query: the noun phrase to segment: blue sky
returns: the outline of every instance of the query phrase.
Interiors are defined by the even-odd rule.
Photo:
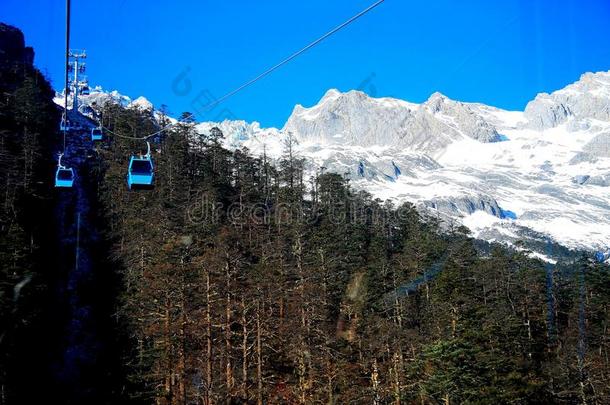
[[[283,68],[232,98],[198,120],[230,117],[260,122],[264,126],[282,126],[296,103],[311,107],[330,87],[345,91],[359,88],[376,96],[393,96],[415,102],[424,102],[435,90],[455,99],[482,102],[508,109],[520,109],[539,92],[556,90],[578,79],[582,72],[610,70],[610,0],[525,0],[503,1],[475,0],[437,0],[432,2],[397,0],[387,0],[379,8]],[[113,0],[95,1],[73,0],[72,48],[87,48],[90,83],[134,97],[144,95],[156,105],[167,104],[174,116],[183,111],[195,111],[199,101],[223,95],[300,48],[369,5],[374,0],[258,0],[178,0],[159,2],[140,0]],[[49,76],[56,88],[61,88],[64,39],[64,2],[60,0],[1,0],[0,21],[15,25],[24,31],[27,43],[36,49],[36,64]],[[192,87],[188,94],[177,94],[171,85],[186,68]]]

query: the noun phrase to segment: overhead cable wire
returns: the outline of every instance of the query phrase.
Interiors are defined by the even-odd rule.
[[[63,137],[63,152],[65,155],[66,149],[66,136],[68,120],[68,112],[67,108],[68,102],[68,95],[69,73],[69,66],[70,32],[70,18],[71,0],[66,0],[66,38],[65,61],[65,81],[64,98]]]
[[[317,39],[270,68],[226,94],[202,107],[202,110],[207,110],[225,101],[231,97],[262,79],[319,44],[328,38],[354,22],[383,3],[386,0],[379,0],[368,7]],[[115,136],[127,139],[138,140],[145,140],[160,134],[169,128],[182,122],[179,121],[166,125],[159,130],[146,136],[138,137],[127,136],[116,133],[102,126],[102,128],[109,133]],[[194,113],[190,113],[185,119],[193,117]]]

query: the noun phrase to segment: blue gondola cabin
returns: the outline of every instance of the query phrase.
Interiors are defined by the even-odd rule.
[[[75,176],[74,170],[71,168],[61,167],[61,166],[57,168],[55,178],[55,187],[60,188],[69,188],[73,187]]]
[[[64,119],[63,118],[60,124],[60,131],[69,131],[71,130],[70,121],[68,121]]]
[[[154,176],[154,167],[153,162],[150,156],[146,155],[147,156],[132,156],[130,159],[127,178],[127,181],[129,189],[138,188],[150,188],[153,186]]]
[[[92,128],[91,131],[91,140],[94,141],[101,141],[103,138],[103,133],[101,129],[99,128]]]

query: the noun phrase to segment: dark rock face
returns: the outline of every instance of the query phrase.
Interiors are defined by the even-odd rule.
[[[477,196],[467,196],[451,198],[438,198],[424,202],[424,207],[433,209],[450,216],[460,216],[469,215],[477,211],[483,211],[493,216],[500,218],[504,217],[503,211],[494,198],[483,195],[479,195]]]
[[[17,28],[0,22],[0,64],[5,67],[14,64],[22,64],[33,65],[34,55],[34,50],[30,47],[26,47],[23,33]]]

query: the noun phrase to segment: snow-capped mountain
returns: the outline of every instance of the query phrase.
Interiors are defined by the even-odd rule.
[[[133,100],[129,97],[122,94],[115,90],[110,92],[103,90],[99,85],[91,89],[90,94],[78,96],[78,110],[83,115],[92,117],[93,109],[96,106],[101,107],[107,103],[111,103],[118,104],[127,108],[137,108],[143,110],[153,110],[153,104],[143,96],[141,96]],[[56,104],[63,107],[64,103],[64,93],[56,93],[54,100]],[[70,109],[73,102],[73,96],[70,92],[68,96],[68,105]]]
[[[330,89],[316,106],[307,109],[298,104],[284,127],[284,132],[294,132],[304,141],[328,143],[332,144],[368,146],[391,145],[412,149],[432,155],[443,150],[454,141],[469,137],[484,142],[498,141],[500,137],[494,127],[486,122],[480,115],[466,104],[451,100],[439,93],[435,93],[424,103],[419,105],[391,98],[374,99],[361,92],[353,91],[344,94]]]
[[[195,127],[202,134],[217,126],[224,132],[226,146],[232,148],[247,147],[255,154],[265,153],[272,158],[280,158],[286,134],[290,131],[299,140],[298,153],[307,159],[311,172],[325,166],[327,170],[350,176],[354,187],[368,191],[378,198],[412,202],[425,211],[448,221],[456,221],[469,227],[476,237],[509,243],[525,238],[544,241],[548,239],[568,247],[607,252],[610,245],[610,71],[583,74],[579,81],[551,94],[540,94],[522,111],[507,111],[482,104],[454,101],[437,92],[423,103],[417,104],[390,98],[373,98],[361,92],[329,90],[316,105],[308,108],[297,104],[283,129],[263,128],[258,124],[241,121],[203,122]],[[146,99],[133,101],[116,93],[105,93],[100,91],[83,100],[83,105],[109,97],[126,106],[151,108]]]
[[[117,104],[127,108],[137,109],[143,111],[148,111],[154,114],[155,118],[159,119],[160,113],[154,109],[153,105],[149,100],[142,96],[133,100],[129,97],[122,94],[115,90],[110,92],[102,90],[101,86],[96,86],[90,90],[89,94],[78,96],[78,114],[71,109],[73,105],[73,93],[68,94],[68,118],[72,125],[78,126],[82,128],[92,128],[98,126],[96,113],[99,113],[101,108],[107,103]],[[64,93],[55,93],[54,102],[62,108],[65,102]],[[174,118],[169,118],[170,122],[176,122]]]
[[[372,98],[359,91],[342,92],[329,90],[317,105],[307,108],[298,104],[282,130],[261,128],[258,123],[249,124],[244,122],[203,123],[198,126],[203,133],[216,124],[226,133],[228,146],[246,146],[258,154],[264,149],[268,155],[280,156],[284,134],[292,132],[300,142],[299,153],[311,162],[310,170],[324,166],[328,170],[349,175],[355,187],[369,191],[378,198],[413,202],[423,210],[448,220],[455,220],[469,227],[478,238],[512,243],[523,238],[548,239],[568,247],[600,250],[610,246],[610,72],[586,73],[577,82],[551,94],[541,94],[528,104],[524,112],[503,110],[482,104],[457,102],[436,92],[422,105],[389,98]]]

